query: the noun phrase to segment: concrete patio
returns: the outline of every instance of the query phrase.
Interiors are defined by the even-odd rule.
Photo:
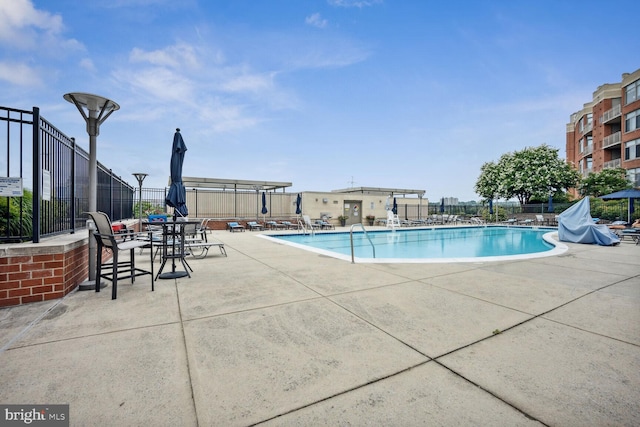
[[[61,300],[0,309],[0,402],[22,404],[70,404],[71,426],[248,426],[363,426],[463,425],[640,426],[640,248],[628,240],[615,247],[568,244],[570,250],[560,256],[521,261],[451,264],[353,264],[260,239],[253,232],[235,233],[216,231],[212,237],[225,243],[228,258],[218,255],[215,247],[205,259],[187,259],[194,270],[191,278],[158,280],[153,293],[147,276],[118,286],[118,299],[112,302],[110,286],[100,292],[74,292]]]

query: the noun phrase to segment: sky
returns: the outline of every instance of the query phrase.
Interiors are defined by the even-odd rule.
[[[97,141],[97,160],[137,188],[134,172],[148,173],[143,187],[167,187],[173,134],[179,127],[187,148],[182,175],[191,177],[292,182],[287,191],[328,191],[353,187],[375,187],[425,190],[426,198],[456,197],[461,201],[480,200],[474,189],[483,162],[496,161],[505,153],[546,144],[558,149],[564,159],[566,126],[572,113],[579,111],[601,84],[620,82],[622,74],[640,68],[639,36],[632,17],[637,10],[636,0],[584,0],[267,0],[118,0],[102,1],[58,0],[0,0],[0,106],[29,110],[37,105],[42,116],[89,151],[85,123],[75,106],[62,98],[68,92],[87,92],[109,98],[121,106],[102,124]]]

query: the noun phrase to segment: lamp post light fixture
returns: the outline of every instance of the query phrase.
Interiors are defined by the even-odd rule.
[[[66,93],[63,97],[66,101],[74,104],[86,122],[86,129],[89,136],[90,145],[89,158],[89,189],[88,212],[97,212],[97,157],[96,138],[99,134],[100,125],[115,111],[121,108],[117,103],[101,96],[80,92]],[[85,290],[95,289],[97,252],[97,243],[92,235],[92,226],[89,230],[89,262],[88,281],[80,284],[79,289]]]
[[[145,173],[133,173],[133,174],[138,181],[139,185],[139,223],[138,232],[142,232],[142,187],[144,179],[149,175]]]

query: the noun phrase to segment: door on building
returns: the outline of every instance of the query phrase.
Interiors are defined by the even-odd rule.
[[[346,225],[356,224],[358,223],[362,223],[362,200],[345,200],[344,202],[343,215],[348,216],[348,218],[346,221]]]

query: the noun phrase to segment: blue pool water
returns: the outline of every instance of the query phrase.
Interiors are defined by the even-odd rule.
[[[368,235],[375,247],[375,260],[373,256],[373,249],[363,232],[354,232],[353,236],[355,257],[358,262],[450,262],[491,261],[556,255],[567,250],[566,246],[554,241],[550,236],[554,229],[546,228],[512,227],[470,227],[410,229],[391,231],[369,231]],[[301,248],[334,257],[351,260],[350,234],[346,231],[329,233],[273,235],[263,236]]]

